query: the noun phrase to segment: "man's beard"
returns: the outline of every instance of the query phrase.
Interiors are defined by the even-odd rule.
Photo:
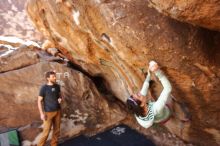
[[[56,80],[52,80],[51,83],[55,84],[56,82]]]

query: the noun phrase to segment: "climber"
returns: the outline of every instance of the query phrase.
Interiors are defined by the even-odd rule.
[[[51,143],[51,146],[57,146],[59,133],[60,133],[61,113],[61,106],[60,106],[62,99],[61,90],[60,92],[60,87],[57,83],[56,85],[56,74],[54,71],[50,71],[46,73],[47,84],[42,85],[40,91],[38,98],[38,107],[40,114],[41,120],[43,120],[43,130],[40,141],[39,140],[38,146],[42,146],[45,145],[47,139],[52,126],[53,124],[53,131]],[[43,103],[43,107],[42,105]]]
[[[145,128],[148,128],[154,124],[152,123],[164,123],[170,119],[171,115],[171,110],[168,104],[169,101],[170,103],[170,97],[172,88],[170,83],[166,76],[164,74],[160,69],[158,65],[155,61],[151,61],[150,60],[148,73],[141,90],[138,94],[134,94],[130,96],[127,100],[127,105],[130,110],[135,114],[136,119],[139,124]],[[146,96],[148,92],[150,77],[150,72],[155,73],[155,74],[158,78],[162,84],[163,88],[164,88],[157,100],[154,102],[150,101],[149,96]]]

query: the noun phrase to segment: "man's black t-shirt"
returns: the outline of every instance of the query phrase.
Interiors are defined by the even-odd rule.
[[[39,96],[42,96],[43,97],[44,109],[45,112],[49,112],[56,111],[60,109],[60,104],[58,103],[58,99],[60,96],[60,86],[58,84],[50,85],[44,84],[46,85],[42,85],[40,91]]]

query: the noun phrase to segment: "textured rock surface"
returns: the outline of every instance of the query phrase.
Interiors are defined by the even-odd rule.
[[[20,136],[23,146],[27,146],[34,145],[38,142],[42,126],[36,105],[36,100],[39,90],[39,86],[45,82],[44,73],[47,70],[56,70],[57,72],[58,83],[62,84],[62,90],[64,93],[65,99],[62,105],[63,117],[62,116],[61,134],[60,141],[63,141],[70,137],[76,136],[80,134],[93,135],[108,128],[113,126],[118,123],[124,123],[133,128],[138,130],[154,141],[158,145],[173,145],[177,144],[180,146],[185,146],[184,142],[174,135],[169,133],[166,129],[158,125],[146,130],[140,127],[136,122],[133,115],[127,113],[126,109],[108,90],[103,81],[100,77],[91,78],[92,81],[87,77],[81,73],[72,69],[72,67],[77,67],[64,61],[60,58],[51,56],[47,53],[39,50],[39,48],[22,44],[20,44],[20,47],[6,55],[0,57],[0,67],[1,69],[0,80],[2,84],[0,91],[0,102],[2,111],[0,113],[0,133],[11,128],[16,128],[20,131]],[[97,87],[94,86],[93,81]]]
[[[63,139],[77,135],[81,133],[88,134],[97,132],[117,123],[125,118],[126,112],[121,110],[120,106],[116,104],[109,104],[98,91],[94,83],[87,77],[78,71],[72,69],[60,63],[46,61],[42,56],[47,56],[44,52],[38,50],[34,50],[30,48],[22,48],[8,55],[7,60],[3,60],[11,67],[9,72],[7,67],[0,75],[1,88],[0,89],[0,103],[1,107],[0,116],[0,131],[10,128],[18,128],[21,134],[22,142],[24,146],[34,145],[38,142],[40,133],[42,130],[42,123],[40,119],[37,107],[37,98],[40,86],[45,82],[44,73],[49,70],[56,70],[57,74],[57,81],[61,84],[65,99],[62,105],[62,110],[61,139]],[[38,60],[34,59],[34,55],[38,56]],[[0,69],[4,68],[4,65],[0,64]],[[33,58],[27,58],[29,53],[29,57],[33,55]],[[25,62],[26,66],[21,66]],[[21,61],[23,57],[24,61]]]
[[[186,22],[200,26],[210,29],[220,31],[220,1],[218,0],[190,0],[186,1],[180,0],[149,0],[154,8],[155,8],[160,12],[173,18],[181,21]]]
[[[2,50],[0,53],[0,64],[1,68],[0,69],[0,73],[5,72],[12,70],[18,69],[23,67],[28,66],[32,64],[35,64],[40,61],[40,56],[35,52],[41,50],[40,46],[35,42],[31,41],[25,41],[16,37],[6,37],[0,36],[0,47]]]
[[[3,57],[0,58],[0,64],[1,68],[0,69],[0,73],[5,72],[22,68],[26,66],[33,65],[31,64],[35,64],[40,61],[39,56],[36,52],[32,51],[34,50],[34,48],[28,47],[24,45],[25,46],[22,46],[12,53]]]
[[[2,0],[4,1],[0,1],[0,36],[15,36],[23,39],[41,40],[42,40],[42,35],[34,29],[33,25],[31,23],[28,19],[27,15],[25,11],[25,6],[26,0]]]
[[[220,52],[219,48],[220,44],[220,34],[217,32],[209,31],[204,29],[181,23],[160,14],[152,8],[147,7],[149,4],[147,0],[139,0],[135,1],[127,0],[117,0],[112,1],[104,0],[83,0],[77,1],[65,0],[50,0],[46,1],[38,0],[29,0],[27,7],[29,15],[38,30],[39,30],[73,63],[79,66],[83,70],[93,76],[102,77],[110,91],[119,99],[124,102],[129,94],[139,90],[144,79],[144,74],[147,70],[147,64],[149,60],[154,59],[162,66],[171,81],[173,88],[172,94],[176,97],[178,101],[183,102],[189,110],[192,118],[190,122],[184,123],[174,118],[165,125],[170,131],[185,140],[196,144],[203,145],[209,144],[214,145],[220,144],[219,133],[220,128],[219,124],[220,110],[219,106],[220,82]],[[161,88],[156,88],[156,94],[158,97]]]

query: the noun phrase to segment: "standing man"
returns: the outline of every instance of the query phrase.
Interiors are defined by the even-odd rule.
[[[38,98],[38,107],[40,114],[41,120],[43,120],[43,130],[40,141],[39,140],[38,146],[44,146],[44,144],[45,144],[52,126],[53,126],[53,131],[51,143],[51,146],[57,146],[58,140],[58,138],[60,131],[61,115],[60,104],[62,100],[61,94],[60,87],[57,83],[56,85],[56,73],[52,71],[50,71],[46,73],[47,84],[42,85],[40,91]]]

